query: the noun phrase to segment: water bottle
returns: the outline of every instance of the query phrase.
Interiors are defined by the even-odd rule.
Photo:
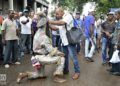
[[[33,55],[31,59],[32,65],[35,69],[40,69],[41,67],[41,65],[38,59],[34,58],[36,57],[34,56]]]

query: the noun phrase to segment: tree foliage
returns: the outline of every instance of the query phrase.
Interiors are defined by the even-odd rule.
[[[61,7],[62,5],[62,7],[67,9],[68,7],[71,11],[72,10],[76,7],[74,1],[76,0],[53,0],[53,3],[55,3],[59,2],[58,6]]]
[[[119,8],[120,6],[120,0],[98,0],[97,4],[98,2],[97,10],[100,12],[107,13],[108,12],[110,8]]]
[[[62,7],[69,8],[71,10],[75,10],[73,9],[77,8],[77,10],[81,12],[83,8],[83,5],[88,2],[93,1],[91,2],[96,2],[97,4],[97,11],[99,12],[103,12],[104,13],[109,12],[107,11],[111,8],[119,8],[120,6],[120,0],[53,0],[53,3],[57,3],[55,2],[59,1],[59,6],[64,6]]]

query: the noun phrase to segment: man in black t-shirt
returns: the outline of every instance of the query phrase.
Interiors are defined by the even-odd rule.
[[[113,45],[111,43],[111,36],[115,29],[115,24],[116,26],[114,19],[114,13],[111,12],[107,14],[108,18],[107,19],[104,23],[103,22],[101,26],[102,28],[102,53],[103,65],[106,64],[107,60],[107,46],[109,49],[109,53],[108,51],[109,56],[109,60],[111,57],[111,53],[112,55],[111,50],[113,50]]]

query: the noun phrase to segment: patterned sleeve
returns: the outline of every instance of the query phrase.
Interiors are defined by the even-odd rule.
[[[54,49],[52,46],[52,45],[49,38],[46,36],[45,39],[44,43],[42,44],[44,44],[47,51],[50,52]]]

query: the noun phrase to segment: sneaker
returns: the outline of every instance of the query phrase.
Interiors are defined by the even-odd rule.
[[[107,65],[107,62],[103,62],[102,65],[105,66]]]
[[[22,63],[18,62],[15,62],[16,65],[20,65]]]
[[[119,76],[120,76],[120,72],[113,72],[112,75]]]
[[[10,67],[9,64],[5,64],[5,68],[9,68]]]
[[[34,54],[33,53],[33,51],[30,51],[30,55]]]
[[[84,60],[89,61],[89,58],[87,57],[84,58],[86,59]]]
[[[21,52],[21,57],[24,57],[25,54],[23,53],[25,52]]]

